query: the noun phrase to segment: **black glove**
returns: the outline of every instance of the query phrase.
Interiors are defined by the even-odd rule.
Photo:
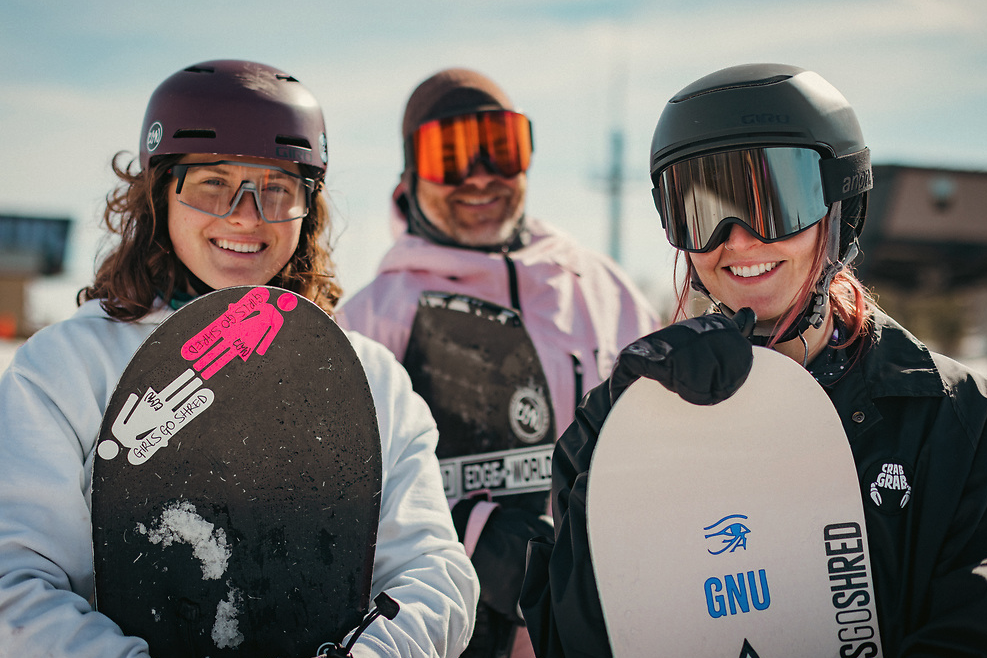
[[[751,309],[743,308],[732,319],[719,313],[705,315],[678,322],[638,340],[622,350],[619,355],[610,379],[611,404],[637,379],[642,376],[657,381],[689,402],[698,405],[712,405],[727,399],[739,389],[745,381],[752,367],[752,346],[747,337],[753,329],[755,317]]]

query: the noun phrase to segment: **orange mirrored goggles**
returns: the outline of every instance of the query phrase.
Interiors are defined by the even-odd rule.
[[[406,142],[406,163],[412,164],[419,177],[434,183],[448,185],[460,185],[468,178],[470,171],[477,162],[482,162],[492,173],[509,179],[528,170],[533,149],[531,123],[525,115],[507,110],[496,110],[432,120],[419,126]]]

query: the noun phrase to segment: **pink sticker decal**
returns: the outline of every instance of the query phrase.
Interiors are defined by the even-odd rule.
[[[283,317],[276,307],[268,302],[270,291],[259,286],[250,291],[238,301],[230,305],[227,311],[185,343],[181,352],[184,359],[194,362],[193,366],[196,371],[200,371],[203,379],[208,379],[237,356],[244,361],[255,352],[263,355],[271,344],[284,322]],[[282,305],[283,294],[278,301],[278,306],[287,311],[295,306],[288,304]]]
[[[288,312],[294,309],[297,305],[297,298],[294,294],[286,292],[279,296],[277,303],[278,308],[285,312]]]

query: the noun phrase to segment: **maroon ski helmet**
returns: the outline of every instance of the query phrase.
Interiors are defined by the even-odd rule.
[[[159,85],[150,98],[143,123],[139,155],[142,169],[146,170],[153,158],[162,155],[192,153],[213,153],[281,159],[316,168],[324,175],[328,158],[324,119],[320,105],[311,92],[294,77],[275,68],[254,62],[235,60],[214,60],[190,66],[172,75]]]

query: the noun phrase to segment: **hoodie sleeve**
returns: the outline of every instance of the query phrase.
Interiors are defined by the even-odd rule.
[[[366,370],[377,411],[381,439],[383,468],[381,513],[374,569],[373,597],[383,590],[402,606],[393,621],[377,618],[353,648],[353,656],[457,656],[464,650],[472,632],[479,587],[475,571],[457,538],[443,490],[435,449],[438,437],[434,422],[423,400],[413,392],[406,373],[386,348],[352,332],[350,337]]]
[[[98,433],[102,410],[128,358],[146,334],[134,325],[125,325],[96,318],[78,321],[73,320],[44,329],[21,346],[0,382],[0,512],[0,654],[21,657],[117,658],[147,656],[147,645],[142,639],[125,636],[109,618],[93,610],[93,553],[88,495],[90,482],[92,447]],[[114,345],[112,355],[103,345]]]

